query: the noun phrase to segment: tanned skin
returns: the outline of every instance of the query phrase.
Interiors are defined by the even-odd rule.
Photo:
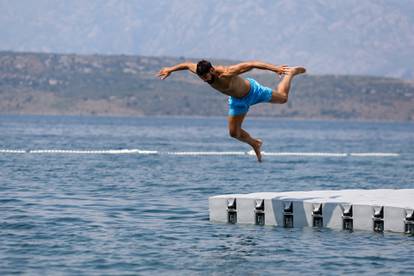
[[[279,104],[283,104],[287,102],[291,84],[293,77],[306,72],[305,67],[289,67],[285,65],[276,66],[272,64],[256,61],[251,61],[229,66],[213,66],[208,73],[199,77],[213,88],[226,95],[238,98],[242,98],[248,94],[250,89],[250,82],[239,75],[254,69],[258,69],[271,71],[283,77],[279,84],[273,89],[272,94],[271,103]],[[234,116],[228,116],[228,127],[230,136],[248,144],[253,148],[259,162],[261,162],[261,147],[263,143],[260,139],[251,137],[249,133],[242,128],[243,121],[247,113]],[[167,78],[171,73],[176,71],[187,70],[197,75],[196,71],[197,67],[197,63],[186,62],[170,67],[164,67],[158,72],[157,76],[163,80]]]

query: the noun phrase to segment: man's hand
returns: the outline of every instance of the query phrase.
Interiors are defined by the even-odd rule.
[[[165,79],[170,75],[172,71],[169,69],[171,68],[165,67],[163,68],[159,71],[157,75],[160,79],[164,80]]]
[[[280,78],[283,75],[287,74],[289,71],[289,67],[286,65],[279,65],[281,66],[277,66],[275,72],[275,73],[279,74]]]

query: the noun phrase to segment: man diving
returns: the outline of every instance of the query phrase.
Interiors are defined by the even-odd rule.
[[[188,70],[193,73],[196,74],[213,88],[224,94],[229,96],[228,102],[229,106],[228,127],[230,136],[248,144],[253,148],[259,162],[261,162],[261,150],[262,142],[260,139],[251,137],[249,133],[242,129],[242,123],[251,105],[263,102],[268,102],[278,104],[283,104],[287,102],[292,79],[295,76],[306,72],[305,67],[289,67],[285,65],[277,66],[267,63],[257,61],[245,62],[230,66],[213,66],[209,61],[201,60],[197,64],[188,62],[175,65],[176,66],[162,68],[158,73],[158,77],[165,79],[173,72],[183,70]],[[275,89],[263,86],[250,77],[245,79],[239,76],[239,75],[253,69],[257,69],[268,70],[274,72],[280,76],[284,76],[283,78]]]

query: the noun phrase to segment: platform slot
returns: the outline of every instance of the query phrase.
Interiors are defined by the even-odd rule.
[[[255,200],[255,224],[258,225],[265,225],[265,213],[264,199],[258,199],[260,200]]]
[[[353,231],[353,206],[351,205],[346,205],[348,206],[343,206],[343,212],[342,217],[343,225],[342,229],[344,230]]]
[[[373,220],[373,231],[380,233],[384,232],[384,210],[383,206],[379,207],[374,207],[374,213],[372,218]]]
[[[317,228],[323,227],[323,218],[322,209],[323,205],[321,204],[313,204],[313,210],[312,212],[313,222],[312,226],[315,227],[319,227]]]
[[[227,222],[231,224],[233,224],[237,223],[237,203],[236,198],[231,198],[233,199],[228,199],[227,204],[228,221]]]
[[[283,226],[286,228],[292,228],[294,227],[293,212],[293,202],[284,202],[283,217]]]
[[[414,210],[405,210],[406,214],[404,222],[405,226],[405,233],[410,235],[414,235]]]

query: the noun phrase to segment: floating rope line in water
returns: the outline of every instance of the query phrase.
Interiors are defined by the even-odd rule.
[[[231,156],[252,155],[256,154],[252,151],[247,152],[239,151],[164,151],[145,150],[135,149],[120,149],[98,150],[74,150],[52,149],[20,150],[22,149],[0,149],[0,154],[96,154],[94,155],[103,154],[111,154],[115,155],[126,154],[149,155],[161,155],[184,156]],[[367,152],[365,153],[341,153],[319,152],[262,152],[262,156],[291,157],[367,157],[399,157],[400,153]]]

